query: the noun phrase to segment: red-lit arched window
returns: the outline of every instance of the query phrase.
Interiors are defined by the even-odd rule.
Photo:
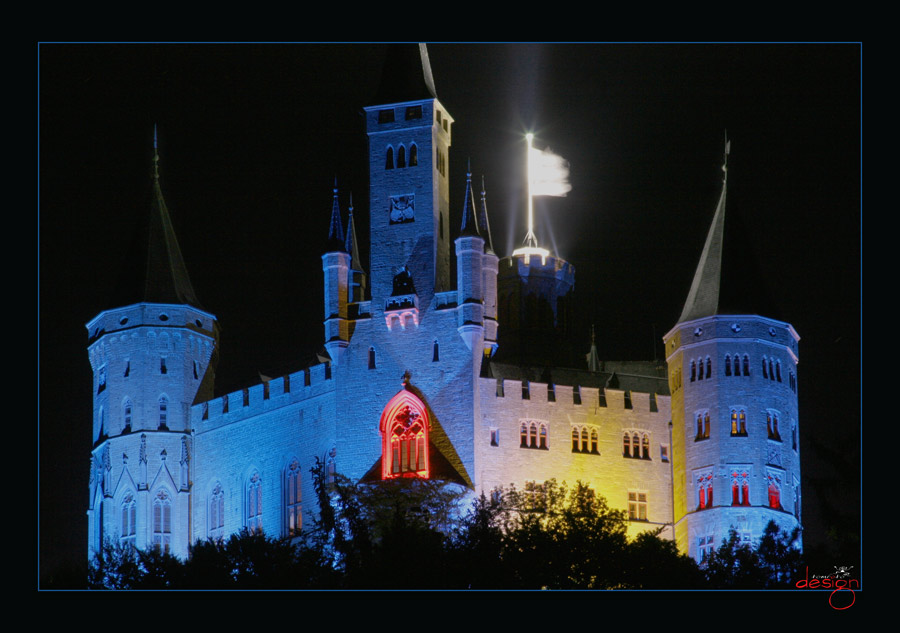
[[[404,389],[392,398],[384,409],[380,423],[380,429],[383,440],[382,463],[382,479],[401,477],[429,478],[428,439],[429,419],[426,407],[422,401],[411,392]]]

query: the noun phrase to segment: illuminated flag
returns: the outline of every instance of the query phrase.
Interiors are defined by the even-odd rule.
[[[549,196],[564,197],[572,188],[569,182],[569,162],[548,149],[540,150],[530,147],[529,166],[530,170],[531,196]]]

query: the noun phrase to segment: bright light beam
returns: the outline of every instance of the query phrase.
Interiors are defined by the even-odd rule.
[[[569,169],[568,162],[548,149],[542,151],[533,148],[533,134],[529,132],[526,136],[528,153],[526,162],[528,189],[527,195],[528,201],[528,228],[524,242],[524,246],[514,251],[514,255],[521,254],[525,255],[536,254],[546,257],[549,251],[539,247],[533,229],[533,197],[538,195],[564,197],[572,189],[568,181]]]

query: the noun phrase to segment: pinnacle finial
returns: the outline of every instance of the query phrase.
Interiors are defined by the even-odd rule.
[[[723,182],[727,182],[727,163],[728,157],[730,153],[730,141],[727,136],[727,129],[725,135],[725,147],[723,161],[722,169],[723,173]]]
[[[350,193],[349,208],[349,212],[352,216],[353,208],[353,194],[351,189]]]

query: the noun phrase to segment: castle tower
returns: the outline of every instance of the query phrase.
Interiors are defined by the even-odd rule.
[[[151,209],[132,249],[130,266],[126,269],[113,308],[102,311],[87,324],[90,341],[88,351],[93,373],[93,421],[89,511],[89,556],[93,556],[107,539],[144,549],[156,545],[182,557],[186,556],[190,533],[191,445],[190,405],[212,397],[217,356],[218,326],[215,317],[202,308],[191,285],[160,187],[155,134]]]
[[[797,396],[798,335],[791,324],[746,312],[750,287],[735,287],[735,272],[746,268],[748,258],[739,243],[733,216],[728,223],[732,228],[726,233],[727,164],[720,197],[684,309],[677,325],[664,337],[668,365],[672,410],[674,517],[678,548],[702,562],[734,528],[746,542],[758,540],[770,519],[788,531],[800,525],[800,471]]]
[[[477,211],[471,184],[471,172],[468,172],[463,210],[463,218],[459,237],[455,241],[457,261],[457,274],[458,330],[467,346],[477,354],[482,354],[484,335],[484,321],[483,262],[485,241],[480,234],[476,217]]]
[[[374,101],[379,105],[364,107],[369,145],[371,243],[379,247],[372,250],[370,266],[372,300],[375,311],[392,295],[394,278],[404,267],[410,271],[412,282],[420,297],[430,297],[436,292],[449,291],[449,211],[448,158],[453,120],[437,99],[425,44],[420,44],[415,51],[412,46],[390,46],[380,90]]]
[[[333,201],[328,240],[327,252],[322,256],[324,277],[324,304],[325,347],[333,363],[338,365],[343,351],[347,347],[350,337],[348,317],[348,304],[351,279],[351,257],[347,250],[340,213],[338,197],[338,189],[335,182],[333,193]]]

